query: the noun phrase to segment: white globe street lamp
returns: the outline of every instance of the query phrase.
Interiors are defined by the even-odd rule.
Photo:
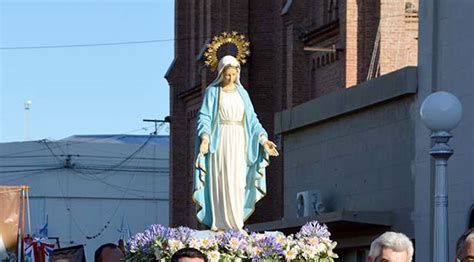
[[[420,111],[421,118],[424,123],[432,132],[431,138],[434,143],[430,151],[430,155],[435,159],[435,192],[434,243],[434,261],[439,262],[449,261],[448,256],[448,221],[447,208],[448,204],[447,185],[447,162],[449,158],[453,153],[453,149],[447,143],[452,136],[449,132],[459,124],[462,114],[462,106],[457,97],[448,92],[440,91],[431,94],[424,100],[421,106]]]

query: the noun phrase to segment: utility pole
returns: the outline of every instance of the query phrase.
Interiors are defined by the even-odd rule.
[[[150,133],[150,135],[158,135],[158,123],[160,123],[160,126],[164,124],[165,123],[171,123],[171,119],[170,116],[166,116],[163,120],[153,119],[143,119],[143,122],[153,122],[155,127],[155,128],[154,132]]]

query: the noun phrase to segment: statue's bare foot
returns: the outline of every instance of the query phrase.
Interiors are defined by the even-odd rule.
[[[223,229],[218,229],[217,227],[213,226],[212,228],[211,226],[211,231],[218,233],[226,231]]]

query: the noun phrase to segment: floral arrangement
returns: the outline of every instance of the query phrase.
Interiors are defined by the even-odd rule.
[[[127,241],[126,261],[169,261],[173,253],[182,248],[189,247],[195,248],[206,254],[210,262],[241,261],[298,261],[331,262],[338,257],[333,251],[337,244],[330,239],[330,233],[325,225],[321,225],[316,221],[305,224],[297,234],[286,236],[280,232],[253,233],[243,232],[232,229],[206,237],[198,237],[195,230],[186,227],[170,228],[160,225],[152,225],[142,233],[138,233]]]

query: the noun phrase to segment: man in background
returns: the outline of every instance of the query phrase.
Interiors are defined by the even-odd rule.
[[[171,258],[171,262],[206,262],[208,261],[206,255],[203,254],[203,253],[196,249],[192,248],[183,248],[174,253],[172,257]]]
[[[95,257],[94,261],[97,262],[115,262],[124,261],[124,255],[123,253],[117,245],[112,243],[108,243],[99,247],[95,252]]]
[[[370,248],[368,262],[411,262],[413,255],[414,251],[413,244],[407,236],[402,233],[392,232],[385,232],[373,241]]]
[[[474,228],[470,228],[472,229],[467,230],[458,240],[456,244],[456,262],[469,262],[474,261]]]

